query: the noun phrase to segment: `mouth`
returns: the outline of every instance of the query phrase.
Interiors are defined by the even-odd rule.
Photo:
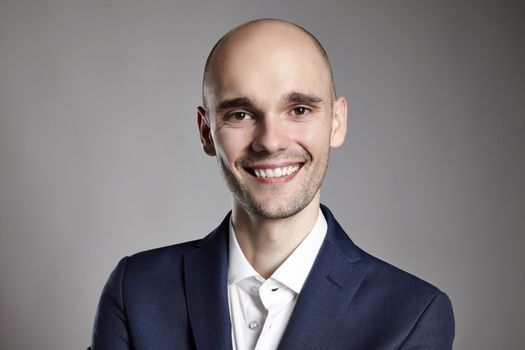
[[[275,179],[289,177],[297,173],[304,163],[295,163],[291,164],[277,166],[271,165],[262,165],[250,167],[243,167],[247,172],[253,176],[259,179]]]

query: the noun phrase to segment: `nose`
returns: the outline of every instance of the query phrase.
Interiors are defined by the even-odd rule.
[[[256,126],[255,135],[251,147],[254,152],[265,152],[272,154],[288,148],[290,144],[290,134],[286,127],[286,122],[279,115],[274,115],[272,116],[266,116],[259,121]]]

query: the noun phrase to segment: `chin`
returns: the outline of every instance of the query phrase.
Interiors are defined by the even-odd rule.
[[[275,220],[288,218],[302,211],[311,201],[305,200],[289,200],[285,199],[281,200],[281,203],[274,203],[270,205],[253,199],[254,198],[245,198],[241,203],[242,207],[249,213],[254,216],[263,219]]]

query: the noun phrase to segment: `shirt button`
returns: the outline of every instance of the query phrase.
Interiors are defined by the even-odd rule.
[[[260,324],[258,321],[252,321],[249,323],[249,327],[251,330],[255,330],[259,328]]]

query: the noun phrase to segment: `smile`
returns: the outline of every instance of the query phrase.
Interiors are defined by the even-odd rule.
[[[297,172],[300,168],[302,164],[293,164],[293,165],[278,167],[268,167],[246,168],[247,171],[253,175],[258,178],[279,178],[291,175]]]

